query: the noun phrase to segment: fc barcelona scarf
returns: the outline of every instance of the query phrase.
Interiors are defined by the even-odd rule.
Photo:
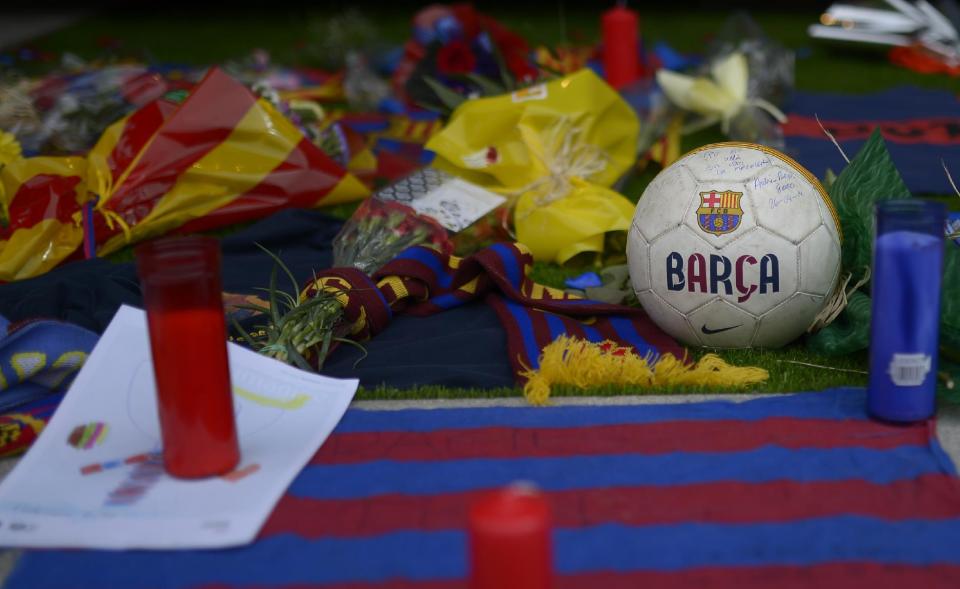
[[[337,288],[350,294],[345,310],[347,321],[354,324],[363,316],[363,321],[354,328],[354,335],[360,339],[372,337],[384,329],[395,311],[422,316],[444,311],[477,300],[484,300],[495,309],[507,332],[510,361],[516,374],[536,365],[541,349],[561,334],[574,335],[593,342],[616,341],[635,347],[639,353],[671,353],[680,357],[682,349],[659,329],[641,310],[587,300],[533,282],[528,276],[533,259],[522,245],[500,243],[487,248],[468,258],[462,259],[425,247],[414,247],[403,252],[370,278],[359,271],[350,269],[335,269],[322,273],[316,282],[323,288]],[[308,296],[318,284],[311,284],[304,293]]]
[[[83,328],[63,322],[49,320],[22,322],[12,325],[0,315],[0,411],[6,412],[0,415],[0,457],[13,455],[23,451],[36,439],[57,406],[67,387],[97,341],[97,335]]]
[[[387,326],[395,312],[424,317],[482,299],[495,310],[507,334],[508,360],[529,401],[540,404],[546,401],[551,383],[581,386],[606,384],[633,385],[696,384],[735,386],[765,381],[766,372],[758,369],[731,367],[712,355],[691,366],[682,348],[656,326],[641,309],[588,300],[535,282],[528,277],[533,263],[532,254],[521,244],[498,243],[463,259],[422,246],[407,249],[371,277],[355,269],[333,269],[322,273],[303,290],[302,297],[309,297],[319,289],[345,293],[344,314],[354,339],[364,340],[376,335]],[[550,358],[551,375],[540,374],[541,361]]]

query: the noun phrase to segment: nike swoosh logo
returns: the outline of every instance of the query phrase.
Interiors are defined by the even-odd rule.
[[[701,330],[703,334],[710,335],[716,334],[731,330],[741,326],[742,324],[732,326],[718,329],[710,329],[706,327],[706,325],[701,326]]]

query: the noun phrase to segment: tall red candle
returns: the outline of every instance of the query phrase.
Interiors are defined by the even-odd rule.
[[[165,468],[169,474],[186,479],[224,474],[234,469],[240,460],[226,346],[226,331],[221,292],[219,243],[213,238],[193,236],[163,239],[143,244],[136,249],[137,265],[147,313]]]
[[[489,494],[472,505],[469,514],[470,576],[470,589],[549,589],[552,584],[552,553],[550,537],[550,511],[545,499],[540,492],[531,487],[516,485]]]
[[[603,56],[604,71],[607,82],[613,87],[618,89],[636,80],[639,76],[639,61],[638,57],[639,43],[639,18],[636,12],[620,4],[602,14]]]

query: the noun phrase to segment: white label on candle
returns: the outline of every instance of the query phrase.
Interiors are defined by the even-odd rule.
[[[932,361],[931,356],[924,354],[894,354],[889,366],[888,372],[894,384],[898,386],[920,386],[924,381],[932,366]]]

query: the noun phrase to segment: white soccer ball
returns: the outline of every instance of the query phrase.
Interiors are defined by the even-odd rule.
[[[840,268],[840,237],[838,216],[827,194],[816,178],[794,160],[770,148],[745,143],[719,143],[694,150],[658,174],[640,197],[628,238],[627,254],[632,285],[642,306],[656,324],[684,344],[723,348],[780,347],[797,338],[808,328],[834,291]]]

